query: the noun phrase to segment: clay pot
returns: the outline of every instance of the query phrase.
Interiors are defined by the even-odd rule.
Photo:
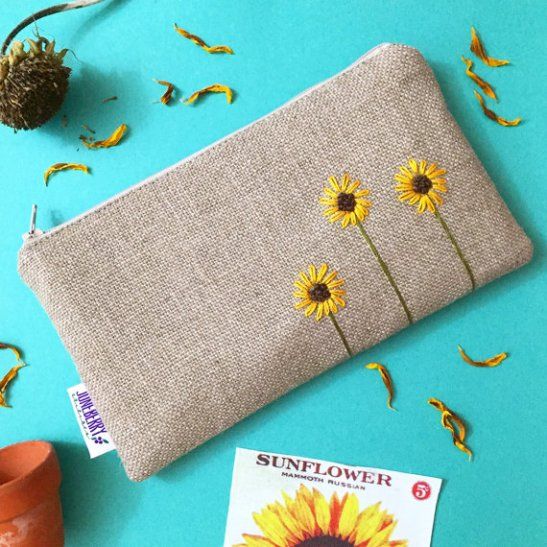
[[[0,449],[0,545],[9,545],[15,547],[61,547],[64,543],[64,535],[59,490],[61,475],[59,464],[54,448],[50,443],[39,441],[30,441],[16,444]]]

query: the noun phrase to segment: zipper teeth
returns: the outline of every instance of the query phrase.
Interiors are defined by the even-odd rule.
[[[272,111],[219,139],[202,149],[193,153],[180,161],[166,168],[138,183],[133,185],[126,189],[119,192],[71,219],[60,224],[46,231],[41,231],[37,230],[32,236],[25,239],[24,245],[37,242],[43,238],[52,235],[66,227],[79,221],[89,215],[115,201],[123,196],[156,179],[166,173],[204,153],[211,148],[231,138],[257,123],[287,107],[294,102],[351,70],[358,65],[374,56],[384,49],[395,44],[388,42],[384,42],[372,48],[343,70],[328,78],[308,88],[286,102]]]

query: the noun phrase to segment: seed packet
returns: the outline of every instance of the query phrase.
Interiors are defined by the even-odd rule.
[[[237,448],[235,459],[224,547],[400,547],[405,546],[426,547],[430,545],[437,502],[442,479],[358,466],[352,466],[305,457],[284,455]]]

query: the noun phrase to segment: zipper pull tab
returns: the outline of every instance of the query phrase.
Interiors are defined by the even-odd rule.
[[[30,221],[29,231],[22,236],[24,242],[25,242],[35,237],[43,234],[43,231],[36,228],[37,205],[33,204],[31,212]]]

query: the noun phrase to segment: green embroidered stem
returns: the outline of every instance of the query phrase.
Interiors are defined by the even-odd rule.
[[[472,270],[461,249],[457,243],[455,239],[448,226],[440,214],[436,207],[434,214],[437,219],[440,223],[459,257],[463,264],[466,270],[471,281],[472,290],[475,290],[476,286],[476,282]]]
[[[353,357],[353,353],[343,332],[336,319],[332,313],[328,315],[334,326],[344,345],[347,352],[350,357]]]
[[[413,323],[413,317],[408,307],[389,270],[387,265],[382,258],[373,242],[365,230],[361,222],[358,222],[357,225],[359,228],[363,237],[367,243],[370,249],[377,260],[382,270],[396,294],[403,308],[409,323]]]

